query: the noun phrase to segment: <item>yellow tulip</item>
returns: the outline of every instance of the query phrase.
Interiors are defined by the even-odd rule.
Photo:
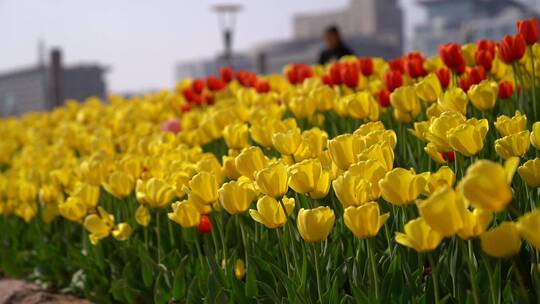
[[[508,258],[518,253],[521,246],[521,240],[515,224],[511,222],[503,222],[498,226],[480,235],[481,247],[484,252],[491,256],[499,258]]]
[[[128,155],[119,160],[118,165],[118,169],[121,171],[125,172],[131,176],[131,178],[135,180],[139,178],[142,172],[141,160],[134,156]]]
[[[447,166],[441,166],[436,173],[430,173],[427,179],[427,183],[424,192],[426,195],[430,195],[438,189],[445,186],[453,187],[455,180],[455,175],[453,171]]]
[[[397,143],[397,138],[396,133],[392,130],[382,130],[380,131],[373,131],[366,135],[359,138],[361,148],[362,147],[370,147],[383,142],[388,144],[393,150]]]
[[[332,159],[341,170],[347,170],[352,164],[356,162],[356,156],[359,151],[360,145],[358,136],[351,134],[343,134],[335,137],[328,142],[328,148],[330,155]]]
[[[255,221],[260,223],[270,229],[281,227],[285,224],[289,215],[293,212],[295,205],[295,200],[291,198],[283,197],[282,202],[283,206],[274,198],[270,196],[266,195],[257,200],[257,210],[251,209],[249,210],[249,214]],[[283,209],[284,205],[287,215]]]
[[[317,159],[309,159],[295,164],[289,168],[289,173],[290,177],[289,181],[289,185],[296,193],[306,194],[315,199],[325,197],[329,190],[330,184],[330,173],[322,169],[321,162]]]
[[[516,111],[515,115],[511,118],[505,115],[498,116],[496,122],[494,123],[497,130],[503,137],[518,133],[527,129],[527,119],[526,115],[521,115],[520,111]]]
[[[523,180],[527,185],[531,187],[535,187],[535,188],[540,186],[540,158],[536,158],[533,160],[529,160],[517,169],[519,174]]]
[[[356,207],[351,206],[346,208],[344,212],[344,223],[353,233],[357,237],[362,239],[376,236],[379,231],[386,221],[390,216],[390,213],[380,214],[379,205],[375,202],[370,202],[363,205]]]
[[[394,161],[394,152],[391,145],[386,142],[381,142],[366,149],[359,153],[357,157],[359,161],[364,161],[373,159],[378,161],[384,167],[386,171],[392,170]]]
[[[276,163],[272,164],[266,168],[259,171],[256,175],[256,182],[259,189],[261,193],[271,196],[276,198],[285,195],[288,189],[288,175],[287,168],[281,161]]]
[[[463,227],[458,232],[459,237],[465,240],[468,240],[479,236],[486,231],[487,227],[491,222],[493,218],[493,213],[489,211],[482,210],[477,208],[472,211],[467,210],[465,214]]]
[[[443,95],[438,99],[437,104],[438,108],[442,111],[456,111],[465,116],[467,112],[467,107],[469,100],[467,95],[461,88],[457,87],[453,87],[445,91]]]
[[[296,161],[300,161],[311,158],[315,158],[321,155],[324,149],[327,145],[328,137],[327,133],[320,129],[316,127],[302,132],[302,140],[299,146],[293,155],[293,156]]]
[[[466,211],[466,206],[460,194],[456,193],[450,186],[445,185],[431,194],[426,200],[420,201],[417,205],[421,216],[429,226],[444,236],[449,237],[455,234],[463,228]]]
[[[169,219],[175,222],[184,228],[188,228],[193,227],[199,225],[201,215],[197,206],[190,202],[185,200],[181,202],[176,202],[171,205],[173,210],[173,212],[167,214]]]
[[[241,175],[239,171],[237,170],[235,162],[236,156],[226,155],[224,155],[222,159],[222,164],[223,162],[222,168],[223,172],[228,178],[233,179],[238,179]]]
[[[397,232],[395,238],[396,242],[400,244],[413,249],[418,252],[428,252],[434,250],[440,243],[443,239],[443,235],[433,229],[427,224],[423,218],[418,218],[408,222],[404,227],[404,233]]]
[[[307,242],[319,242],[325,240],[331,232],[335,219],[334,211],[328,207],[321,207],[323,206],[312,209],[308,209],[300,208],[297,219],[297,227],[301,237]]]
[[[449,111],[443,113],[438,117],[432,120],[428,130],[425,134],[427,140],[434,145],[438,152],[448,152],[452,151],[449,140],[448,136],[449,130],[461,125],[465,122],[465,117],[458,112],[453,111]]]
[[[235,267],[234,271],[236,279],[238,280],[242,280],[244,277],[246,273],[246,267],[244,261],[241,259],[237,259],[235,263]]]
[[[222,207],[230,214],[236,214],[241,213],[247,210],[257,195],[257,193],[250,184],[237,181],[232,181],[222,185],[218,192],[219,196],[219,201]]]
[[[467,43],[462,45],[461,50],[462,48],[462,53],[465,60],[466,65],[470,67],[474,67],[476,65],[475,56],[476,51],[477,47],[476,43]]]
[[[368,119],[372,121],[378,120],[379,116],[379,106],[373,97],[373,95],[366,91],[362,91],[357,93],[346,96],[343,101],[344,102],[349,114],[352,118],[359,119]]]
[[[437,150],[436,146],[432,143],[428,143],[424,148],[424,150],[430,157],[433,160],[438,164],[442,164],[446,163],[446,160],[444,158],[442,153]]]
[[[113,237],[117,240],[121,241],[125,241],[130,238],[133,232],[133,230],[129,224],[127,223],[119,223],[114,229],[112,232]]]
[[[415,119],[419,114],[421,109],[420,104],[417,98],[415,90],[413,86],[402,86],[394,91],[390,96],[391,103],[394,108],[394,116],[399,122],[407,123]]]
[[[116,171],[109,175],[107,182],[103,184],[104,189],[111,194],[117,198],[122,199],[130,195],[134,188],[135,182],[132,177],[128,174],[124,172],[120,171]]]
[[[487,119],[476,120],[476,118],[471,118],[464,123],[448,131],[448,140],[452,149],[466,156],[473,156],[480,152],[483,148],[486,135],[489,129],[489,124]]]
[[[410,204],[417,198],[424,188],[427,182],[426,177],[422,175],[416,175],[413,169],[409,170],[401,168],[396,168],[391,171],[387,172],[383,180],[379,181],[379,185],[382,196],[386,201],[398,206]]]
[[[231,124],[226,126],[223,130],[223,137],[227,146],[232,149],[240,149],[244,148],[248,146],[248,128],[247,124],[237,123]]]
[[[188,194],[189,199],[198,205],[207,206],[212,204],[218,200],[218,189],[219,185],[216,177],[214,174],[206,172],[200,172],[194,176],[189,183],[189,187]]]
[[[349,206],[357,206],[369,201],[376,200],[380,195],[380,191],[378,183],[384,176],[386,172],[385,170],[379,162],[375,160],[370,160],[368,161],[362,161],[352,166],[349,171],[347,171],[332,182],[334,191],[338,199],[345,209]]]
[[[284,155],[291,155],[295,153],[299,146],[302,140],[301,133],[299,127],[294,129],[288,130],[284,132],[277,132],[273,134],[272,141],[273,145],[275,149],[279,152]]]
[[[114,216],[106,212],[102,207],[98,207],[98,214],[91,214],[86,217],[83,224],[86,230],[90,233],[89,238],[92,244],[95,245],[101,240],[109,236],[114,226]]]
[[[136,195],[137,199],[141,204],[149,206],[153,208],[161,208],[165,207],[169,205],[175,193],[174,188],[162,180],[154,178],[145,181],[141,180],[138,180],[136,186]]]
[[[533,146],[537,149],[540,149],[540,120],[539,122],[535,122],[532,127],[532,131],[530,135],[530,141]]]
[[[135,215],[136,222],[140,225],[144,227],[147,227],[149,224],[151,220],[151,217],[149,209],[145,206],[144,205],[140,205],[137,209]]]
[[[484,80],[478,84],[471,86],[468,91],[468,95],[472,103],[475,107],[481,111],[485,111],[493,108],[494,107],[498,97],[498,85],[495,81]]]
[[[311,91],[310,95],[314,100],[316,104],[319,111],[324,112],[331,110],[334,106],[334,102],[337,98],[338,92],[332,88],[328,86],[321,86]]]
[[[67,200],[59,205],[59,213],[65,218],[71,221],[78,222],[82,220],[87,213],[87,205],[77,196],[70,196]]]
[[[236,158],[235,162],[237,170],[243,175],[253,180],[255,179],[255,174],[260,170],[267,167],[268,161],[266,157],[262,151],[259,147],[252,146],[242,151]]]
[[[354,131],[354,135],[361,136],[365,136],[375,131],[382,131],[386,130],[384,124],[380,121],[376,121],[374,122],[368,122],[361,125]]]
[[[48,185],[43,185],[39,191],[39,194],[38,194],[41,204],[46,205],[56,205],[62,203],[64,199],[64,195],[60,188],[59,187],[54,185],[55,184],[50,184]]]
[[[100,186],[104,182],[105,182],[112,166],[111,162],[105,160],[91,159],[92,160],[82,162],[80,166],[80,172],[82,176],[82,180],[91,185],[96,186]]]
[[[530,212],[520,217],[517,223],[517,228],[521,236],[534,247],[538,250],[540,250],[540,208]]]
[[[530,134],[528,130],[526,130],[506,136],[495,141],[495,149],[496,153],[504,159],[507,159],[511,157],[522,157],[528,152],[530,145]]]
[[[507,204],[512,200],[512,191],[510,185],[513,175],[519,163],[519,158],[509,158],[505,163],[504,167],[497,163],[487,160],[479,160],[469,167],[465,176],[459,183],[458,188],[465,198],[475,207],[494,212],[499,212],[505,209]]]
[[[425,142],[429,141],[426,137],[426,135],[428,131],[431,124],[430,121],[423,121],[421,122],[415,122],[414,125],[414,129],[409,129],[410,132],[416,137],[421,140]]]
[[[317,104],[313,98],[307,98],[306,96],[298,95],[291,98],[287,104],[289,109],[294,116],[298,119],[305,119],[311,117],[314,113],[316,109]]]
[[[431,103],[436,101],[439,96],[442,92],[442,87],[438,78],[435,74],[430,74],[419,82],[416,86],[416,93],[419,98],[423,100],[427,103]]]
[[[250,132],[253,140],[263,146],[269,148],[273,146],[272,140],[273,136],[276,132],[285,132],[288,130],[297,128],[296,121],[295,119],[288,119],[283,121],[274,117],[264,117],[255,123],[252,123]]]

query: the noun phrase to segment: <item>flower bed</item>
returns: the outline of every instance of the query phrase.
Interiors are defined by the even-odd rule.
[[[273,303],[458,302],[485,303],[536,302],[540,291],[540,213],[537,209],[540,183],[540,127],[537,97],[540,51],[537,20],[518,21],[517,35],[504,37],[499,43],[484,40],[462,46],[452,43],[440,46],[438,57],[426,58],[417,51],[387,62],[379,58],[346,57],[326,66],[289,65],[283,75],[263,75],[223,68],[218,76],[180,82],[176,88],[126,100],[112,95],[106,103],[92,97],[82,103],[71,101],[51,112],[1,119],[0,164],[0,270],[9,276],[29,279],[60,290],[76,293],[96,302],[157,303],[245,303],[257,301]]]

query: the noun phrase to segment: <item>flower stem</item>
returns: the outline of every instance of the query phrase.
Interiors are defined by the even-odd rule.
[[[476,304],[480,304],[480,301],[478,295],[478,288],[475,275],[476,270],[474,269],[473,260],[474,258],[472,245],[473,245],[471,240],[467,241],[467,252],[464,254],[466,258],[467,262],[470,280],[471,287],[471,291],[473,296],[474,303]]]
[[[435,302],[436,304],[440,303],[438,277],[437,266],[435,265],[432,253],[430,253],[429,252],[428,257],[432,270],[432,274],[431,274],[434,290]]]
[[[156,228],[157,246],[157,263],[159,264],[161,260],[161,242],[160,223],[160,217],[159,210],[156,210]]]
[[[373,248],[375,243],[374,239],[370,240],[369,239],[367,245],[369,257],[372,273],[372,279],[373,285],[375,289],[375,298],[377,302],[379,299],[379,278],[376,264],[375,257],[373,252]]]
[[[318,293],[319,303],[323,304],[322,297],[321,287],[320,280],[319,261],[318,262],[319,259],[316,247],[318,245],[316,244],[311,244],[312,246],[312,250],[314,259],[316,274],[317,289]]]

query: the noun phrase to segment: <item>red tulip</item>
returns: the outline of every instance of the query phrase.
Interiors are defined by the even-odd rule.
[[[384,79],[388,91],[392,92],[397,88],[401,87],[403,84],[402,73],[396,70],[394,70],[386,73]]]
[[[389,66],[392,71],[398,71],[402,74],[405,73],[405,68],[404,63],[402,58],[398,58],[388,61]]]
[[[509,64],[513,63],[515,61],[520,60],[524,56],[526,48],[526,43],[524,37],[520,34],[514,35],[516,36],[505,35],[502,39],[499,45],[499,52],[501,57],[503,61]]]
[[[372,58],[370,57],[362,57],[364,58],[360,58],[359,61],[360,70],[363,75],[367,77],[373,74],[374,69],[373,62]]]
[[[470,75],[466,74],[467,75],[463,75],[458,81],[458,84],[461,89],[466,92],[470,89],[469,88],[473,85],[472,79],[471,81]]]
[[[485,70],[486,71],[490,71],[492,66],[492,64],[494,57],[494,53],[493,53],[488,50],[477,50],[475,54],[475,61],[477,65],[482,66]]]
[[[186,113],[191,111],[191,106],[188,104],[186,103],[182,105],[181,109],[182,113]]]
[[[323,75],[322,77],[321,75],[321,80],[324,84],[329,86],[333,86],[334,84],[330,75]]]
[[[205,234],[210,232],[212,228],[212,224],[208,216],[206,215],[201,215],[199,224],[197,228],[199,232]]]
[[[476,66],[476,67],[470,69],[468,73],[469,74],[469,78],[471,82],[471,84],[477,84],[486,79],[486,75],[484,67],[480,66]]]
[[[187,88],[182,91],[182,94],[187,101],[191,103],[197,104],[201,104],[202,102],[201,96],[200,95],[195,93],[193,89],[190,87],[191,88]]]
[[[333,84],[339,85],[340,84],[343,82],[342,77],[342,66],[344,66],[340,63],[339,62],[332,64],[332,65],[329,70],[329,75]]]
[[[266,93],[270,91],[270,85],[268,81],[266,80],[258,79],[256,85],[256,89],[258,93]]]
[[[456,156],[454,151],[449,151],[451,152],[446,152],[442,153],[443,159],[448,162],[452,162],[455,161],[455,156]]]
[[[201,94],[203,92],[205,85],[204,81],[200,79],[197,79],[193,81],[192,86],[193,89],[196,94]]]
[[[439,80],[441,85],[443,88],[447,88],[449,86],[450,82],[450,71],[446,68],[441,68],[435,72]]]
[[[221,67],[219,70],[221,79],[225,82],[228,83],[233,80],[234,76],[234,72],[232,68],[228,66],[226,67]]]
[[[294,64],[290,66],[290,68],[286,70],[286,75],[288,79],[291,84],[297,84],[301,83],[306,79],[312,77],[313,77],[314,73],[312,69],[309,65],[303,64]]]
[[[358,86],[359,79],[359,75],[360,71],[359,70],[358,65],[352,64],[344,64],[342,70],[341,69],[342,74],[341,78],[342,78],[344,84],[350,88],[354,88]]]
[[[225,81],[214,76],[209,76],[206,81],[206,84],[208,88],[212,91],[219,91],[225,88],[226,84]]]
[[[236,78],[241,85],[245,87],[254,87],[256,83],[257,77],[258,76],[254,73],[249,71],[243,70],[241,70],[236,73]]]
[[[510,98],[513,94],[514,88],[513,89],[513,84],[509,81],[502,81],[499,83],[498,90],[498,97],[501,99],[506,99]]]
[[[439,55],[446,66],[458,74],[462,74],[465,70],[466,65],[461,48],[457,43],[449,43],[439,46]]]
[[[390,107],[391,103],[390,102],[390,92],[387,90],[382,90],[377,93],[377,100],[380,106],[385,108]]]
[[[419,52],[409,52],[404,58],[404,66],[407,73],[410,77],[414,78],[423,77],[427,75],[427,71],[424,68],[424,63],[425,59],[423,57]]]
[[[214,104],[214,96],[212,95],[206,95],[205,94],[204,99],[206,105],[210,105]]]
[[[482,51],[488,51],[492,53],[493,54],[495,54],[496,50],[496,44],[494,41],[486,39],[482,39],[477,42],[477,51],[481,50]]]
[[[523,36],[526,43],[529,46],[537,42],[539,37],[539,29],[538,22],[536,18],[531,18],[533,19],[523,20],[519,20],[517,23],[517,32]]]

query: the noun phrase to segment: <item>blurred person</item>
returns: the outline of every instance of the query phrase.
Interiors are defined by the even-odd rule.
[[[353,53],[349,47],[344,43],[341,37],[338,27],[334,25],[327,27],[324,33],[324,37],[326,48],[320,53],[318,63],[321,64],[325,64],[337,60],[343,56],[348,55],[352,55]]]

